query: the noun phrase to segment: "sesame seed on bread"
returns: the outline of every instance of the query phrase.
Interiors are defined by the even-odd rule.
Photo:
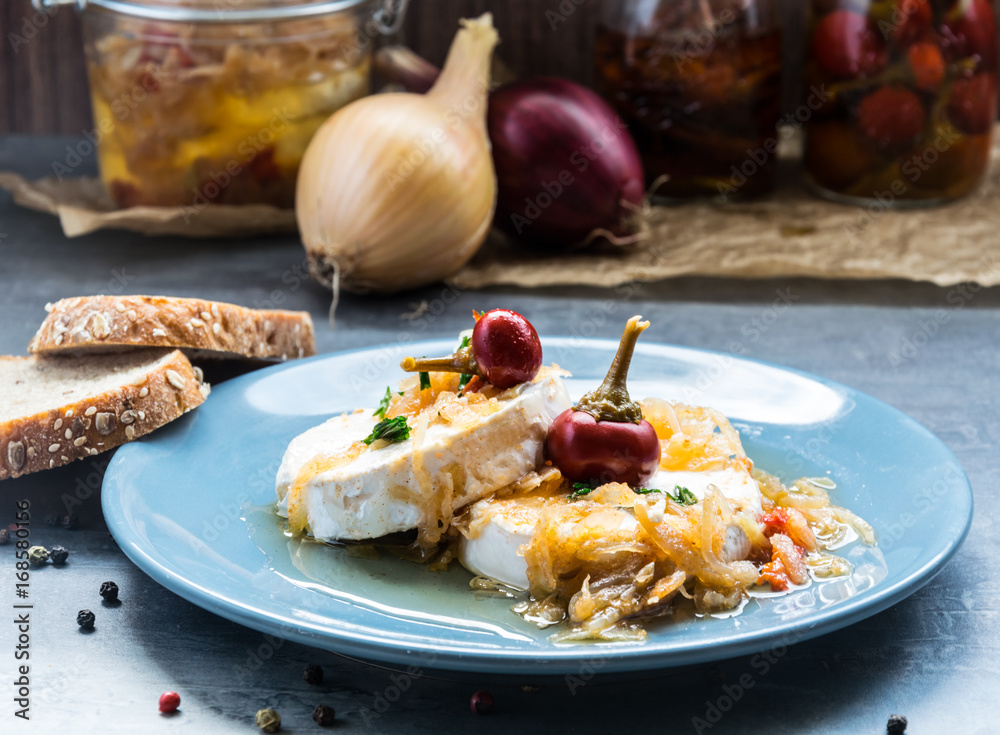
[[[54,357],[0,357],[0,439],[0,480],[55,467],[105,451],[142,436],[173,420],[202,403],[210,388],[201,381],[200,373],[180,350],[155,349],[113,354]]]
[[[229,358],[234,356],[261,359],[287,359],[315,355],[314,329],[308,312],[251,309],[231,304],[198,299],[140,295],[128,296],[101,295],[63,299],[46,307],[49,313],[29,345],[29,352],[47,355],[90,352],[114,352],[143,347],[165,347],[182,349],[190,356],[200,358]]]

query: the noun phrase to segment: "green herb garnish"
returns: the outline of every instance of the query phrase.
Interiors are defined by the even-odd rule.
[[[675,502],[681,505],[695,505],[698,501],[697,497],[687,488],[675,485],[675,494],[669,497]]]
[[[420,372],[419,375],[420,387],[420,391],[431,388],[431,382],[429,372]]]
[[[697,497],[687,488],[675,484],[674,493],[667,492],[658,489],[638,488],[634,488],[633,492],[640,495],[644,495],[656,493],[661,493],[677,504],[687,506],[697,504]]]
[[[590,486],[585,483],[574,483],[573,485],[574,491],[568,496],[570,500],[575,500],[590,494],[595,488]]]
[[[390,419],[383,419],[375,425],[370,435],[363,440],[366,445],[370,445],[377,440],[383,440],[393,443],[405,441],[409,438],[410,430],[405,416],[400,416]]]
[[[472,374],[463,374],[460,374],[460,376],[458,387],[459,391],[458,396],[459,398],[463,397],[462,391],[472,378]],[[470,337],[467,335],[462,337],[461,342],[456,350],[456,353],[460,352],[469,348],[471,341]]]
[[[379,405],[378,409],[373,414],[373,416],[384,419],[391,400],[391,389],[387,386],[386,392]]]

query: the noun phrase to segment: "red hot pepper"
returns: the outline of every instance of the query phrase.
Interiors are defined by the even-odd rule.
[[[410,372],[455,372],[478,377],[501,389],[507,389],[534,379],[542,365],[542,347],[536,331],[529,321],[519,313],[505,309],[495,309],[478,316],[469,345],[461,347],[452,355],[439,358],[405,358],[401,363],[401,369]]]
[[[656,472],[660,459],[660,444],[652,424],[643,419],[640,405],[631,400],[626,387],[627,374],[638,336],[650,325],[635,315],[626,325],[617,354],[602,385],[579,400],[577,407],[564,411],[550,426],[546,441],[546,455],[559,468],[563,475],[573,481],[602,484],[610,482],[623,482],[635,487],[643,486]]]

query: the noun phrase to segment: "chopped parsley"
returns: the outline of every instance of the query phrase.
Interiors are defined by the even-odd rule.
[[[568,496],[570,500],[575,500],[590,494],[595,488],[590,486],[585,483],[574,483],[573,485],[574,491]]]
[[[687,488],[675,484],[674,493],[667,492],[658,489],[638,488],[634,488],[633,492],[640,495],[646,495],[656,493],[661,493],[674,502],[680,505],[689,506],[697,503],[697,497]]]
[[[461,374],[460,377],[458,386],[459,392],[459,397],[462,397],[462,391],[472,378],[474,376],[470,374]],[[456,352],[466,349],[471,345],[471,338],[467,335],[462,337],[461,342],[456,350]]]
[[[698,501],[697,497],[687,488],[675,485],[675,495],[670,496],[673,501],[681,505],[695,505]]]
[[[420,391],[431,388],[431,382],[429,372],[420,372],[419,375],[420,387]]]
[[[372,415],[381,419],[385,419],[385,416],[388,410],[392,394],[391,389],[387,386],[386,392],[379,405],[378,409]]]
[[[393,443],[405,441],[409,438],[410,430],[405,416],[400,416],[390,419],[383,419],[375,425],[370,435],[363,440],[366,445],[370,445],[377,440],[383,440]]]

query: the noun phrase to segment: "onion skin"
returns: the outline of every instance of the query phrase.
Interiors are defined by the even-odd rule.
[[[442,126],[449,109],[428,97],[411,94],[383,94],[362,98],[335,113],[316,132],[305,154],[298,174],[296,216],[313,277],[331,287],[334,261],[340,268],[341,286],[349,291],[391,293],[436,282],[461,268],[475,253],[489,232],[495,197],[495,183],[487,138],[469,124]],[[399,169],[422,143],[444,130],[448,131],[429,158],[403,179]]]
[[[634,488],[643,487],[656,472],[660,461],[660,445],[653,426],[644,419],[637,424],[606,421],[598,421],[592,414],[570,408],[559,415],[549,429],[545,446],[546,456],[559,468],[563,475],[573,481],[600,484],[612,482],[626,483]]]
[[[645,187],[642,163],[634,142],[616,113],[595,93],[573,82],[546,76],[513,83],[492,92],[487,120],[498,184],[498,198],[495,225],[512,236],[538,244],[554,246],[581,243],[596,230],[607,230],[618,236],[631,233],[627,221],[642,205]]]
[[[427,94],[377,94],[357,100],[338,110],[318,128],[303,157],[296,186],[296,218],[313,277],[325,285],[360,292],[396,292],[438,281],[459,270],[473,255],[488,235],[495,210],[496,184],[486,125],[491,56],[499,39],[488,12],[479,18],[463,20],[449,51],[444,68]]]

